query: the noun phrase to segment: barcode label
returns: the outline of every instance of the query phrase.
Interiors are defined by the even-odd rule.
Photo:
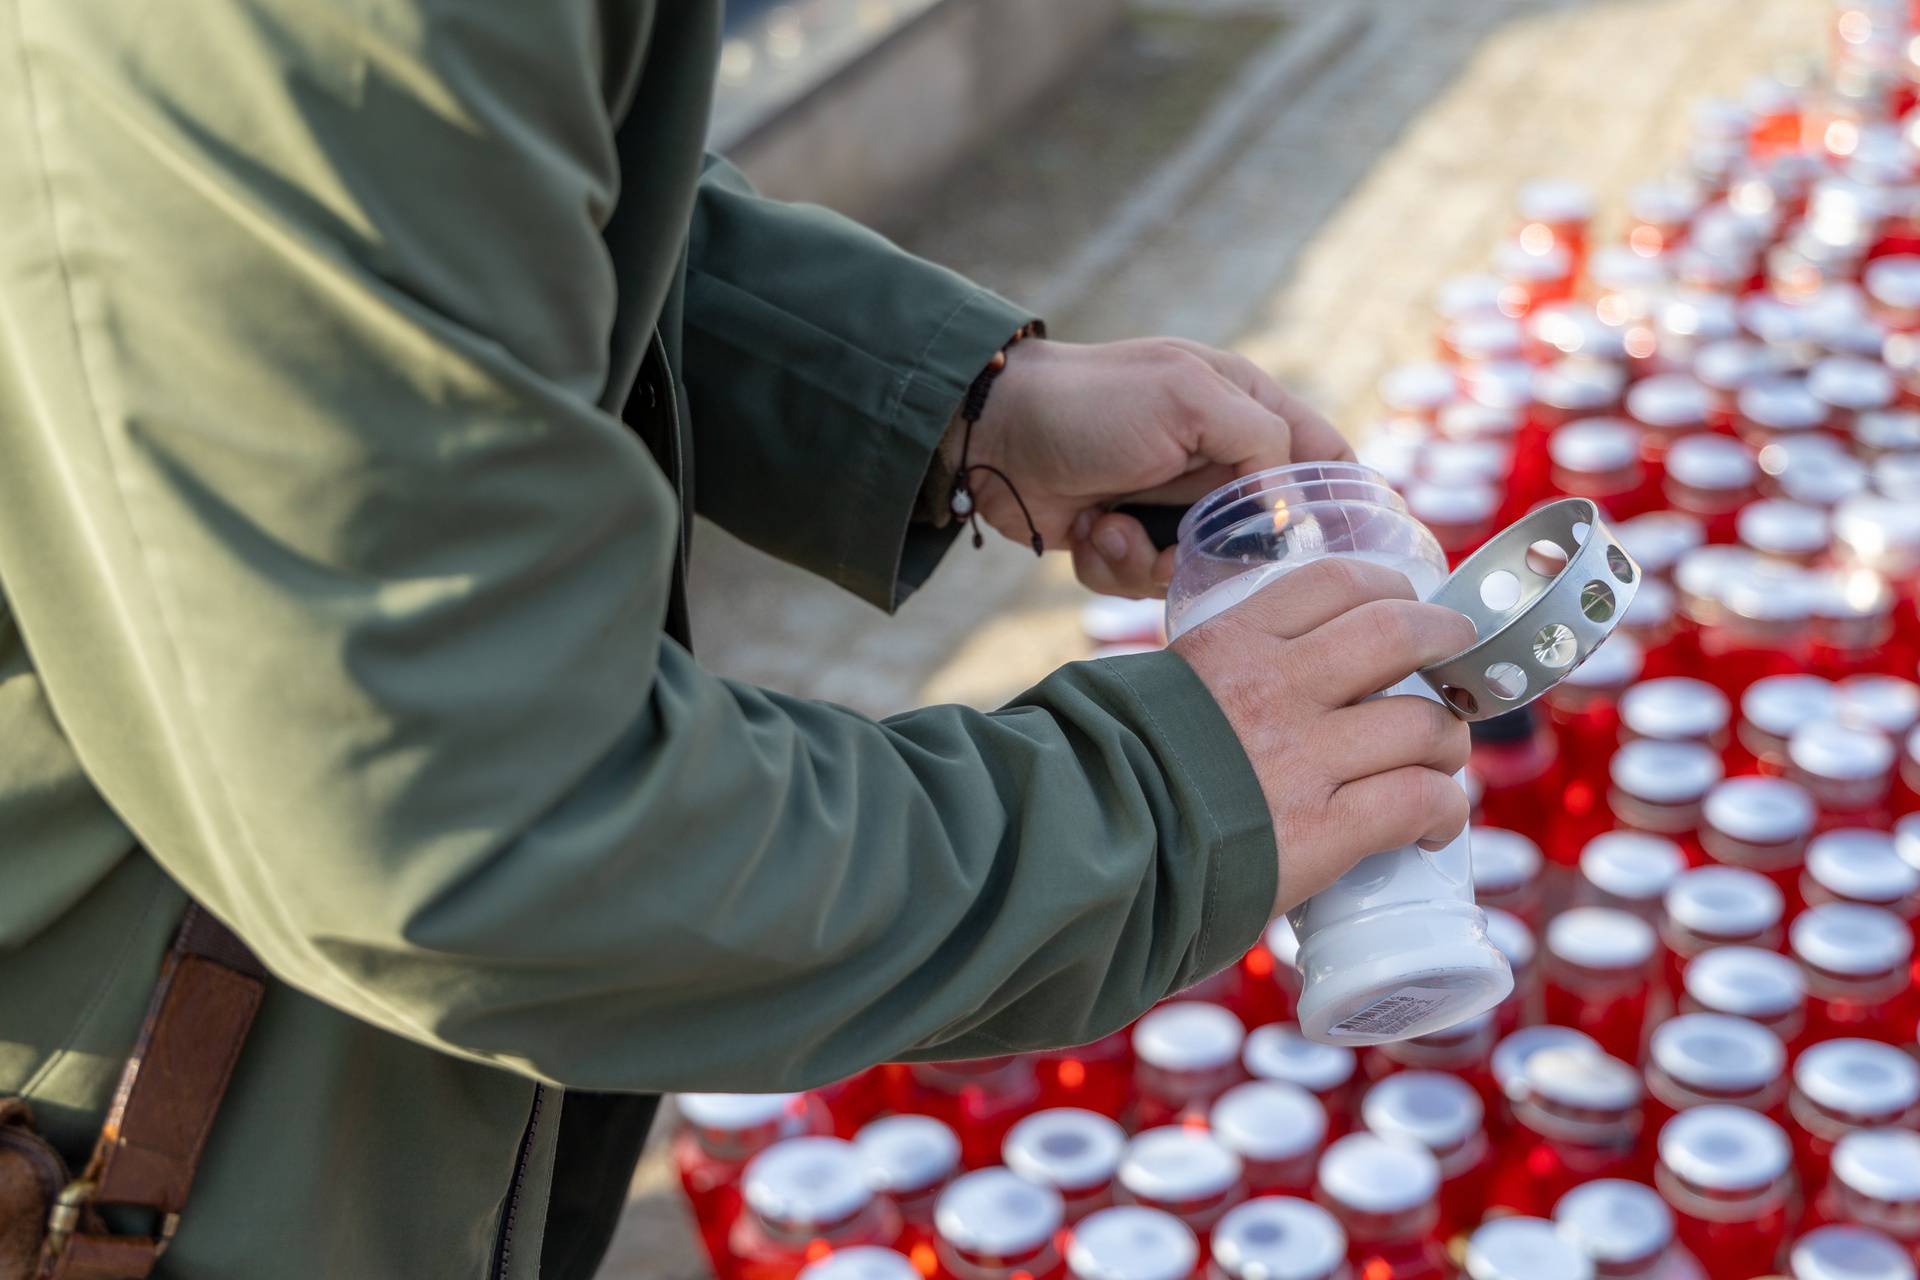
[[[1377,1001],[1331,1028],[1332,1034],[1339,1035],[1377,1037],[1392,1037],[1420,1021],[1434,1008],[1448,1000],[1451,993],[1435,989],[1415,986],[1403,988]]]

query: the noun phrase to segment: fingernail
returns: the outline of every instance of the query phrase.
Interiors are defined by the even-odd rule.
[[[1128,541],[1121,530],[1110,525],[1098,530],[1093,536],[1093,542],[1103,557],[1110,561],[1118,563],[1125,560],[1128,550]]]
[[[1094,512],[1090,510],[1084,510],[1075,518],[1070,529],[1070,541],[1077,543],[1085,540],[1091,528],[1094,518]]]

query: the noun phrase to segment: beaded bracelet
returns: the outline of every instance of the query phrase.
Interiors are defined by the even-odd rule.
[[[987,464],[969,462],[971,440],[974,426],[982,415],[994,381],[1006,366],[1010,348],[1029,337],[1045,337],[1045,327],[1043,321],[1033,320],[1022,326],[995,354],[968,387],[960,410],[963,432],[960,460],[949,499],[949,507],[953,515],[970,525],[973,545],[978,549],[984,542],[970,480],[971,472],[982,471],[999,479],[1013,497],[1029,527],[1031,546],[1037,556],[1044,553],[1044,542],[1026,504],[1008,476],[998,468]]]

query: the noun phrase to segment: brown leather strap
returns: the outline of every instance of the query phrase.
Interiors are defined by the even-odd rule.
[[[190,905],[154,989],[148,1011],[87,1167],[68,1189],[70,1236],[51,1231],[43,1261],[42,1280],[140,1280],[149,1275],[171,1237],[186,1202],[208,1136],[265,990],[265,971],[246,946],[219,921],[195,905]],[[140,1207],[159,1215],[159,1228],[154,1236],[107,1235],[92,1207],[105,1204]]]

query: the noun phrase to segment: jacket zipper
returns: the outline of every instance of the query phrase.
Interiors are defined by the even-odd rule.
[[[545,1086],[535,1083],[529,1118],[520,1141],[508,1194],[502,1215],[494,1253],[494,1261],[489,1273],[490,1280],[507,1280],[514,1231],[521,1193],[542,1113]]]

